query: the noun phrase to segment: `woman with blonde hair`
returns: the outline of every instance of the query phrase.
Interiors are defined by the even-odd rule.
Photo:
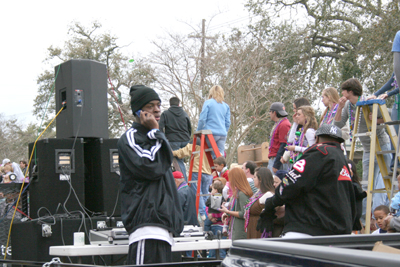
[[[218,85],[214,85],[210,90],[209,95],[209,99],[205,101],[200,114],[198,126],[196,131],[205,130],[211,130],[215,141],[222,156],[224,156],[225,144],[228,131],[231,123],[230,118],[230,108],[224,101],[224,91],[222,87]],[[207,139],[208,146],[210,145]],[[215,158],[215,155],[212,156]]]
[[[221,207],[220,211],[225,213],[223,215],[223,220],[228,220],[228,234],[229,238],[233,241],[239,239],[246,239],[247,235],[244,228],[245,223],[244,216],[244,207],[248,200],[253,194],[253,193],[243,170],[239,168],[234,168],[230,170],[228,175],[229,179],[230,187],[232,191],[232,196],[229,203],[227,208],[224,204]]]
[[[336,113],[338,108],[339,98],[340,98],[338,93],[336,89],[332,87],[327,87],[329,88],[325,88],[322,92],[322,101],[326,108],[321,117],[320,124],[321,127],[324,124],[333,124]]]
[[[297,117],[296,115],[297,122],[293,122],[296,124],[303,125],[300,130],[295,133],[294,132],[295,136],[289,136],[289,139],[293,138],[294,142],[293,145],[287,146],[285,150],[291,151],[290,159],[290,163],[296,162],[298,158],[300,158],[303,153],[307,148],[315,143],[315,132],[318,127],[317,121],[315,117],[315,113],[314,109],[310,106],[302,106],[297,109]]]

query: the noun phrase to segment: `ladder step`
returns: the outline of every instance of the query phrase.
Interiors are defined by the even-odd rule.
[[[204,149],[204,152],[210,152],[214,150],[211,148],[207,148],[209,149]],[[193,150],[192,155],[197,154],[201,153],[199,152],[201,151],[194,151]]]
[[[392,174],[388,174],[388,176],[384,176],[383,179],[387,179],[391,180],[393,178]]]
[[[371,136],[371,132],[367,132],[363,133],[358,133],[353,136],[355,137],[360,137],[367,136]]]
[[[384,188],[382,189],[376,189],[371,191],[371,193],[386,193],[390,192],[388,191]]]
[[[202,130],[194,132],[194,135],[203,135],[201,134],[206,135],[212,135],[212,131],[210,130]]]
[[[389,150],[385,151],[376,151],[376,154],[392,154],[396,152],[395,150]]]
[[[197,183],[197,180],[193,180],[195,181],[189,181],[187,182],[191,184],[192,183]]]
[[[388,171],[388,176],[391,176],[392,178],[393,174],[393,170],[389,170],[391,171]],[[400,169],[397,169],[396,176],[400,174]]]
[[[200,194],[200,196],[211,196],[210,192],[209,194]]]
[[[399,125],[400,124],[400,120],[396,120],[398,121],[391,121],[385,122],[385,124],[390,125]]]

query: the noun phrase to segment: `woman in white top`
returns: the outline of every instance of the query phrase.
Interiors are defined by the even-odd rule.
[[[322,101],[326,108],[321,117],[320,124],[321,127],[324,124],[333,124],[334,118],[336,114],[338,107],[339,98],[340,98],[338,93],[336,89],[332,87],[327,87],[329,88],[325,88],[322,92]]]
[[[318,127],[318,124],[315,115],[314,109],[310,106],[302,106],[297,109],[297,113],[296,118],[297,122],[294,122],[293,126],[298,127],[294,124],[303,125],[303,126],[300,130],[295,132],[293,131],[290,132],[289,140],[294,140],[293,144],[286,147],[286,151],[287,150],[292,152],[290,158],[292,163],[296,162],[297,160],[307,148],[315,143],[315,132]]]

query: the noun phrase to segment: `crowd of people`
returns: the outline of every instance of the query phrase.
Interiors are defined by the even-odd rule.
[[[268,166],[260,167],[254,162],[250,161],[228,168],[225,156],[215,157],[212,167],[203,156],[201,175],[201,184],[197,185],[200,157],[198,153],[200,146],[187,139],[190,134],[180,135],[175,125],[185,126],[189,134],[187,115],[183,110],[165,115],[161,112],[159,95],[152,89],[141,85],[131,87],[131,107],[136,119],[132,127],[120,139],[118,144],[121,175],[122,218],[129,235],[130,246],[128,259],[129,263],[140,264],[154,262],[154,253],[161,255],[158,261],[167,262],[171,260],[171,247],[174,243],[173,236],[179,236],[183,229],[183,225],[203,225],[205,231],[231,240],[258,238],[281,237],[285,238],[324,235],[351,234],[353,230],[362,230],[363,199],[368,195],[362,188],[355,163],[345,157],[344,139],[352,138],[354,127],[355,98],[358,102],[362,95],[362,86],[358,80],[351,78],[341,85],[342,99],[335,88],[326,88],[322,93],[322,101],[326,108],[321,118],[317,119],[314,110],[306,98],[296,99],[293,103],[294,113],[290,120],[283,104],[278,101],[270,105],[270,117],[274,124],[270,134],[269,159]],[[223,102],[223,89],[216,85],[210,92],[210,103],[206,102],[203,107],[201,129],[221,127],[219,142],[225,142],[230,123],[229,106]],[[386,223],[397,226],[398,221],[390,216],[385,201],[374,197],[374,213],[381,233],[387,230]],[[179,164],[174,165],[176,170],[172,173],[171,166],[175,158],[181,160],[186,157],[194,157],[192,172],[192,184],[188,183],[186,169]],[[173,110],[181,109],[179,99],[174,98],[169,102]],[[199,207],[196,211],[196,186],[200,186]],[[369,143],[363,141],[364,153],[368,153]],[[224,145],[219,144],[218,148],[224,156]],[[220,257],[225,257],[225,250],[220,250]],[[215,251],[210,251],[208,256],[215,257]],[[386,133],[380,134],[384,143]],[[175,144],[170,146],[171,134]],[[376,180],[383,179],[377,174]],[[344,127],[349,120],[349,128]],[[163,123],[157,123],[162,117]]]
[[[20,160],[19,164],[15,162],[11,162],[10,159],[7,158],[2,161],[2,163],[0,167],[0,183],[21,183],[24,181],[25,177],[29,177],[28,173],[27,172],[27,162],[24,160]],[[30,178],[26,178],[27,180]]]
[[[361,83],[354,77],[343,82],[340,87],[341,98],[336,88],[328,87],[322,91],[322,102],[326,107],[321,118],[316,118],[314,109],[305,97],[293,100],[293,114],[290,121],[284,104],[279,102],[272,103],[269,107],[269,116],[274,123],[269,138],[269,165],[258,167],[255,162],[249,161],[229,169],[224,158],[225,143],[230,125],[230,108],[224,101],[224,92],[222,86],[214,86],[210,89],[209,98],[203,105],[197,130],[211,130],[222,158],[213,154],[214,163],[210,165],[204,156],[200,171],[199,145],[190,140],[191,132],[191,123],[176,97],[171,99],[169,109],[161,114],[161,100],[154,89],[141,85],[132,86],[130,90],[132,112],[135,118],[132,126],[120,139],[118,143],[120,170],[122,220],[129,235],[129,245],[128,264],[139,264],[163,262],[170,262],[172,258],[171,247],[174,243],[173,236],[179,236],[185,224],[203,224],[205,230],[232,240],[254,238],[282,237],[283,238],[346,234],[362,229],[366,216],[374,216],[380,229],[376,233],[400,231],[400,219],[389,214],[387,194],[373,193],[373,214],[365,214],[366,189],[361,181],[368,181],[370,141],[368,136],[359,137],[363,148],[363,170],[361,179],[357,173],[356,163],[347,159],[343,142],[347,139],[352,140],[356,125],[355,116],[357,102],[366,100]],[[398,32],[393,45],[394,59],[394,79],[400,76],[400,32]],[[377,133],[381,150],[389,150],[391,145],[385,129],[379,129]],[[195,157],[191,177],[193,183],[188,184],[186,170],[182,161],[184,157]],[[378,166],[375,166],[374,189],[383,187],[383,180]],[[367,130],[366,119],[371,121],[371,114],[366,118],[362,115],[357,131],[364,134]],[[386,89],[379,90],[373,97],[385,98],[396,93],[386,93]],[[197,185],[201,188],[198,211],[195,202]],[[390,164],[390,153],[384,160]],[[395,81],[393,85],[398,94],[398,87]],[[210,251],[210,257],[215,256],[215,251]],[[197,183],[201,171],[201,184]],[[226,256],[222,250],[220,257]],[[172,163],[176,170],[172,172]]]

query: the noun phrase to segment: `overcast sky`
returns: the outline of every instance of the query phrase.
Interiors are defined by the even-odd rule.
[[[2,14],[0,18],[2,36],[0,44],[1,57],[0,74],[2,87],[0,112],[6,119],[17,118],[21,123],[26,124],[32,119],[33,101],[37,92],[36,78],[46,69],[53,69],[54,66],[49,66],[44,63],[48,46],[61,46],[68,37],[67,32],[68,27],[74,21],[87,25],[96,20],[100,22],[104,28],[119,38],[119,45],[130,44],[127,53],[138,55],[146,55],[151,49],[150,41],[155,39],[166,31],[186,34],[193,31],[187,24],[194,25],[200,25],[203,18],[209,23],[210,29],[215,29],[210,33],[228,32],[230,27],[245,27],[249,20],[249,12],[244,8],[245,0],[149,0],[145,1],[131,0],[97,1],[87,0],[49,1],[41,0],[31,1],[23,0],[21,1],[3,1],[2,6]]]

